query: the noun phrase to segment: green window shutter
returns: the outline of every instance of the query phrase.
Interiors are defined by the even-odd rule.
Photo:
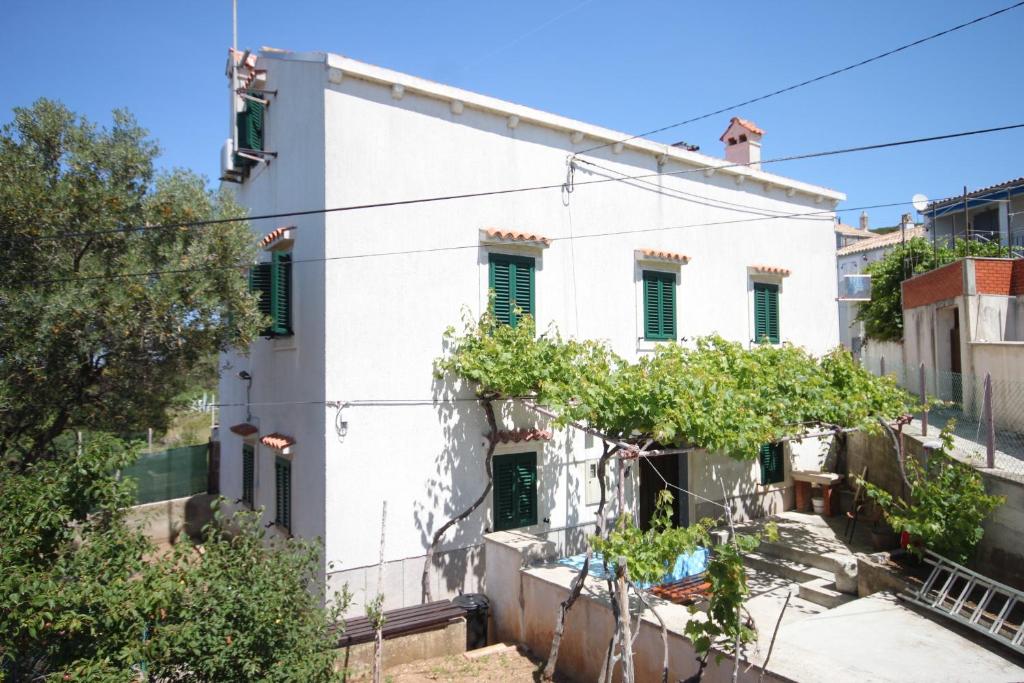
[[[644,337],[648,340],[676,340],[676,324],[675,293],[676,277],[674,273],[670,273],[655,271],[643,271],[643,278]]]
[[[244,444],[242,448],[242,500],[251,506],[254,502],[254,449],[252,445],[248,444]]]
[[[516,326],[521,315],[535,315],[535,259],[526,257],[492,254],[490,258],[489,287],[494,293],[492,313],[499,323]]]
[[[243,111],[238,113],[237,118],[239,149],[263,150],[264,134],[265,104],[245,98]]]
[[[537,487],[536,452],[523,453],[495,456],[493,460],[493,479],[494,529],[498,531],[535,525],[537,521]]]
[[[271,313],[272,321],[271,332],[277,336],[287,336],[292,334],[291,319],[291,286],[292,270],[291,253],[273,252],[272,261],[271,306]]]
[[[754,320],[755,342],[761,343],[766,337],[770,343],[776,344],[780,342],[779,327],[778,285],[763,283],[754,283]]]
[[[781,482],[785,480],[784,457],[784,448],[782,443],[775,443],[771,444],[765,444],[760,447],[759,456],[761,475],[761,483],[764,485]]]
[[[272,317],[272,263],[259,263],[252,266],[249,273],[249,291],[258,294],[257,308],[260,314],[267,317]],[[268,336],[271,332],[271,328],[267,328],[262,331],[263,336]]]
[[[290,519],[291,507],[291,462],[282,458],[276,458],[275,463],[275,523],[287,529],[291,529]]]

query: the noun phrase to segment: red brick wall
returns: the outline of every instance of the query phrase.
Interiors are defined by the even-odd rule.
[[[982,294],[1010,295],[1012,272],[1014,268],[1014,261],[1002,259],[974,259],[976,292]]]
[[[957,261],[941,268],[919,275],[902,282],[903,309],[909,309],[953,298],[963,293],[963,261]]]
[[[1010,295],[1019,295],[1024,294],[1024,259],[1015,259],[1013,262],[1010,290]]]

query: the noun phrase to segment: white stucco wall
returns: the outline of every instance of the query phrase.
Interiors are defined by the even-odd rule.
[[[318,252],[330,261],[294,265],[297,317],[293,351],[273,351],[274,342],[257,342],[249,367],[255,378],[253,399],[349,401],[338,419],[348,426],[343,436],[335,432],[335,410],[321,406],[269,407],[260,413],[262,434],[275,429],[298,437],[294,476],[310,486],[294,493],[295,533],[325,533],[326,559],[336,572],[352,571],[377,562],[381,502],[388,500],[386,557],[394,562],[423,555],[434,529],[477,497],[485,484],[483,464],[485,421],[470,388],[434,380],[431,362],[442,353],[442,333],[464,314],[476,317],[487,303],[488,252],[525,253],[537,257],[536,308],[540,328],[554,323],[564,335],[607,339],[617,352],[631,359],[654,348],[642,340],[641,275],[633,251],[645,247],[690,255],[692,261],[678,269],[678,333],[685,339],[713,333],[748,344],[752,337],[752,265],[780,266],[792,273],[779,281],[781,338],[821,354],[838,344],[833,223],[829,200],[748,179],[742,186],[726,172],[653,177],[656,186],[619,182],[585,185],[597,176],[581,165],[569,196],[558,189],[328,214],[300,220],[295,255]],[[388,85],[347,76],[331,84],[325,65],[264,58],[272,85],[282,91],[268,116],[268,129],[281,157],[243,187],[239,198],[255,212],[277,208],[334,207],[564,182],[568,155],[595,143],[586,138],[574,145],[568,132],[523,121],[510,129],[507,118],[466,106],[458,115],[449,103],[407,90],[399,100]],[[592,439],[562,431],[549,442],[499,446],[498,452],[538,451],[538,534],[593,521],[593,510],[584,503],[584,466],[601,452]],[[545,251],[480,245],[479,230],[489,227],[538,233],[555,241]],[[619,155],[609,146],[591,157],[628,176],[660,171],[654,156],[628,147]],[[491,522],[490,501],[446,535],[445,549],[477,546]],[[736,223],[752,214],[681,199],[681,192],[777,213],[820,212],[813,217]],[[223,466],[227,495],[240,488],[237,462],[226,456]],[[438,582],[450,591],[474,584],[456,575],[467,568],[455,566]],[[221,395],[244,401],[244,385],[227,373]],[[520,410],[504,419],[510,429],[544,424]],[[390,578],[412,590],[418,579],[405,567]],[[661,170],[667,173],[693,168],[670,161]],[[223,451],[233,453],[241,446],[228,436]],[[243,408],[221,422],[241,421]],[[292,130],[294,141],[272,135]],[[259,385],[262,377],[274,377],[273,385]]]

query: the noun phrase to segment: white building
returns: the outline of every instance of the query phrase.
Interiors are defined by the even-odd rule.
[[[840,343],[860,358],[865,337],[862,323],[856,320],[859,305],[870,298],[870,277],[864,274],[868,265],[881,259],[902,242],[917,237],[929,237],[925,227],[911,223],[909,215],[905,215],[902,225],[880,234],[867,233],[868,239],[853,238],[845,233],[844,245],[836,250],[836,270],[839,294],[838,309]],[[862,229],[866,232],[866,219],[862,214]],[[837,227],[837,245],[841,233]],[[844,226],[848,233],[852,228]],[[877,346],[877,342],[872,342],[871,346]]]
[[[471,388],[433,379],[431,362],[442,353],[442,332],[486,307],[492,271],[517,283],[520,305],[526,288],[540,329],[555,323],[564,335],[605,339],[622,355],[634,359],[665,339],[687,340],[713,333],[746,343],[763,334],[822,354],[838,344],[833,224],[840,192],[762,171],[750,156],[733,162],[666,145],[333,55],[266,51],[242,64],[240,78],[257,98],[241,116],[240,155],[225,154],[226,172],[251,215],[329,209],[291,218],[253,220],[273,264],[256,269],[256,280],[280,275],[270,297],[279,311],[279,334],[255,342],[247,352],[222,358],[221,491],[265,508],[268,523],[299,536],[324,538],[326,573],[334,584],[346,580],[358,595],[375,587],[382,501],[387,501],[386,606],[419,603],[423,557],[434,530],[478,497],[485,484],[483,435],[488,428]],[[569,548],[580,546],[596,507],[589,467],[601,446],[577,433],[555,432],[519,406],[506,406],[495,471],[518,471],[527,501],[498,525],[518,523]],[[713,466],[750,515],[783,508],[791,498],[790,461],[763,486],[759,466],[697,452],[625,468],[630,498],[642,512],[660,484],[653,467],[676,484],[715,500],[723,498]],[[482,533],[496,527],[491,499],[448,533],[434,567],[435,597],[479,588]],[[762,130],[735,118],[723,138],[729,148],[755,137],[759,151]],[[708,512],[707,504],[690,497],[680,500],[678,516],[682,523]],[[406,200],[534,187],[547,189],[405,204]],[[373,204],[382,207],[336,211],[330,209]],[[645,324],[645,282],[651,307]],[[566,161],[578,152],[574,175]]]

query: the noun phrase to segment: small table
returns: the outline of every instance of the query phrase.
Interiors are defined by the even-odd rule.
[[[844,475],[830,472],[810,471],[794,471],[790,473],[795,484],[796,506],[798,511],[805,512],[811,512],[811,491],[813,485],[820,485],[823,489],[824,509],[823,514],[830,517],[838,514],[838,496],[834,495],[836,487],[844,479]]]

